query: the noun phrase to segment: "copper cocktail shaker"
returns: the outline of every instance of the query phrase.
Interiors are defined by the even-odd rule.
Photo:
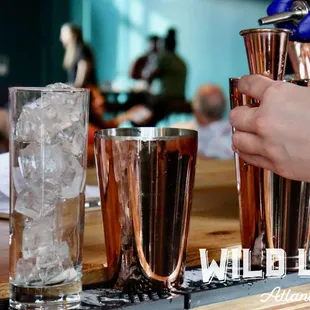
[[[293,42],[289,42],[288,55],[292,64],[293,69],[295,78],[300,79],[310,79],[310,44],[305,42]],[[294,1],[290,11],[272,15],[264,17],[258,20],[260,25],[277,24],[290,21],[296,25],[298,25],[301,20],[310,13],[310,8],[309,1],[301,0],[297,0],[299,1]]]
[[[309,234],[309,193],[310,189],[306,183],[288,180],[278,175],[267,170],[255,167],[251,168],[250,172],[245,172],[241,170],[239,161],[238,174],[245,179],[251,179],[251,184],[243,182],[239,185],[249,186],[253,188],[251,190],[242,188],[238,189],[241,193],[246,191],[247,195],[244,199],[241,195],[240,214],[249,214],[253,217],[249,221],[255,228],[255,234],[250,230],[246,231],[244,224],[247,221],[241,216],[241,229],[244,236],[243,241],[243,245],[249,248],[256,254],[260,248],[261,266],[265,267],[265,257],[267,248],[281,248],[286,252],[287,256],[286,267],[290,270],[296,269],[298,265],[298,248],[304,248],[308,252]],[[248,60],[249,68],[251,74],[264,74],[275,80],[283,80],[287,55],[289,38],[290,32],[282,29],[253,29],[241,31],[241,34],[244,38]],[[257,255],[255,255],[256,262],[258,261]],[[255,212],[260,215],[253,216]],[[245,200],[249,204],[244,204]],[[257,105],[260,102],[255,101]],[[250,209],[251,211],[243,212]]]
[[[197,147],[197,132],[192,130],[165,128],[120,128],[103,130],[95,133],[95,152],[98,178],[99,182],[107,259],[108,274],[113,283],[114,288],[127,292],[143,292],[165,288],[177,287],[182,283],[185,264],[186,249],[194,182]]]
[[[245,208],[258,211],[259,216],[255,216],[256,238],[251,237],[242,226],[245,242],[243,239],[243,246],[248,245],[250,249],[255,253],[261,247],[261,266],[265,267],[265,250],[268,248],[282,248],[286,253],[287,259],[286,266],[288,270],[295,270],[298,266],[298,248],[305,249],[308,255],[309,249],[309,209],[310,187],[308,183],[289,180],[267,170],[254,167],[251,171],[256,171],[252,184],[246,186],[252,186],[252,191],[256,200],[249,201],[251,194],[247,194],[245,199],[250,202],[246,205],[242,202],[240,203],[241,215]],[[250,71],[251,74],[266,74],[270,77],[276,80],[282,80],[284,73],[286,60],[287,56],[289,31],[280,29],[256,29],[242,31],[240,34],[244,36]],[[303,86],[308,86],[308,81],[294,80],[290,82]],[[246,172],[244,178],[251,178]],[[252,193],[248,188],[246,193]],[[243,172],[239,168],[241,177]],[[240,193],[245,190],[239,189]],[[245,221],[242,217],[240,221]]]
[[[286,266],[290,270],[298,270],[298,249],[305,249],[306,255],[306,265],[310,264],[309,263],[310,211],[310,183],[290,180],[276,175],[278,187],[272,188],[270,191],[275,198],[273,200],[273,204],[270,204],[270,219],[269,217],[271,237],[267,247],[274,248],[281,248],[285,250],[287,258]],[[305,87],[309,87],[310,85],[309,80],[294,80],[288,81],[294,84]]]
[[[310,43],[290,42],[289,43],[288,54],[292,64],[292,66],[294,73],[295,78],[300,79],[309,79],[310,77]]]

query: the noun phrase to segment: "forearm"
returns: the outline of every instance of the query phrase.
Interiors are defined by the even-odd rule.
[[[80,88],[81,86],[82,88],[85,83],[87,75],[89,71],[90,70],[89,65],[85,60],[83,60],[78,63],[76,76],[75,83],[75,87]]]
[[[9,136],[9,114],[7,110],[5,109],[0,109],[0,133],[3,137],[8,138]]]

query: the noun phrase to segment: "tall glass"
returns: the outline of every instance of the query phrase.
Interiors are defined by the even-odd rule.
[[[10,280],[10,306],[16,309],[54,309],[59,307],[69,309],[78,307],[80,300],[82,269],[82,245],[83,241],[85,172],[86,168],[88,114],[89,94],[88,90],[71,88],[62,84],[56,84],[41,88],[10,88],[11,120],[10,164]]]
[[[132,291],[145,292],[151,290],[169,289],[182,283],[185,263],[185,259],[194,181],[197,149],[197,132],[190,130],[159,128],[122,128],[98,131],[95,135],[95,151],[98,177],[99,181],[107,258],[108,271],[115,288],[128,292]]]

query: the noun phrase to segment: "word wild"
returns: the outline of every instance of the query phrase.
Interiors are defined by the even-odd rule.
[[[216,261],[212,260],[211,264],[209,264],[208,255],[208,251],[205,249],[200,249],[200,256],[203,282],[207,283],[211,283],[215,275],[219,281],[224,282],[226,281],[227,269],[228,262],[232,261],[231,270],[231,276],[233,280],[241,280],[241,273],[240,264],[241,250],[243,253],[243,272],[242,277],[245,279],[263,279],[264,277],[271,278],[282,278],[286,276],[286,252],[282,249],[266,249],[266,274],[261,270],[251,271],[251,251],[248,249],[235,248],[230,250],[226,249],[221,249],[220,265],[218,265]],[[298,273],[300,277],[305,277],[310,278],[310,270],[306,270],[307,263],[306,265],[307,254],[305,249],[298,249]]]

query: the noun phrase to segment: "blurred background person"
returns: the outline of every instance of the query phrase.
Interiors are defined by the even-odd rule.
[[[159,104],[153,109],[158,115],[148,125],[166,127],[174,123],[192,119],[191,102],[195,94],[196,89],[206,81],[214,82],[221,86],[227,97],[229,92],[227,78],[235,76],[240,76],[249,70],[245,57],[243,43],[237,44],[240,29],[245,29],[249,23],[266,14],[266,4],[258,0],[244,2],[241,6],[249,12],[244,20],[244,11],[239,8],[239,0],[220,2],[193,0],[172,0],[164,3],[160,1],[136,1],[129,0],[117,1],[112,0],[100,1],[92,0],[83,5],[81,1],[67,1],[65,6],[62,1],[51,0],[49,6],[42,6],[40,0],[34,0],[31,8],[21,0],[3,2],[1,26],[8,31],[3,32],[3,43],[0,48],[0,92],[6,100],[8,86],[42,86],[57,82],[69,82],[73,85],[87,87],[94,84],[97,88],[93,95],[104,103],[104,113],[97,116],[109,127],[117,117],[134,106],[148,103],[147,97],[158,97],[154,101]],[[219,9],[225,11],[224,18],[229,26],[223,33],[223,27],[213,27],[218,21],[213,13],[207,21],[203,12],[211,12]],[[149,65],[147,70],[139,69],[140,58],[147,55]],[[147,96],[140,96],[142,92],[136,92],[131,89],[141,82],[146,86],[143,91]],[[16,6],[20,8],[19,23],[15,24]],[[48,13],[49,20],[40,17]],[[228,51],[223,58],[223,50]],[[14,36],[21,39],[13,40]],[[163,65],[168,58],[167,65]]]
[[[105,98],[97,85],[97,81],[95,71],[95,65],[93,53],[88,45],[84,42],[81,29],[78,25],[67,23],[62,26],[60,35],[60,39],[65,49],[63,65],[67,72],[68,78],[68,83],[76,87],[86,88],[90,89],[89,118],[88,136],[89,152],[89,163],[93,163],[94,159],[93,149],[94,139],[94,133],[100,129],[115,128],[119,127],[121,124],[135,120],[136,123],[142,122],[147,115],[144,112],[142,116],[140,111],[146,109],[140,106],[129,109],[128,111],[122,112],[108,120],[104,118],[105,114]]]
[[[88,165],[93,165],[95,160],[94,153],[94,135],[96,131],[103,129],[112,128],[116,128],[125,123],[128,122],[136,123],[137,125],[141,124],[141,125],[148,121],[151,117],[151,113],[148,109],[141,105],[137,105],[124,112],[119,113],[117,116],[109,120],[104,120],[105,108],[105,100],[101,93],[99,89],[95,87],[91,87],[90,96],[89,116],[88,135]]]
[[[148,45],[147,51],[137,58],[133,63],[130,68],[129,77],[134,80],[134,83],[128,96],[127,102],[128,106],[133,106],[138,104],[145,103],[149,101],[149,96],[153,93],[155,88],[153,86],[153,89],[149,88],[146,79],[154,69],[157,65],[158,58],[159,52],[159,44],[160,38],[156,35],[151,35],[147,37]]]
[[[211,84],[206,84],[198,89],[192,104],[193,113],[195,117],[193,121],[185,123],[176,123],[170,127],[198,130],[198,154],[204,157],[222,159],[230,159],[234,157],[234,154],[231,148],[232,134],[232,129],[228,120],[223,119],[227,104],[224,92],[219,86]]]
[[[176,29],[170,29],[167,35],[164,40],[164,51],[159,55],[157,64],[155,68],[150,73],[147,78],[148,83],[151,85],[155,79],[159,80],[160,84],[160,89],[158,95],[168,100],[184,100],[185,98],[186,81],[187,73],[187,67],[184,60],[176,52],[177,45],[176,34]]]
[[[76,87],[85,87],[89,85],[97,85],[97,81],[96,77],[94,56],[92,51],[90,47],[86,45],[83,39],[82,32],[81,28],[77,25],[71,23],[67,23],[62,26],[60,34],[60,39],[65,49],[65,52],[63,62],[63,66],[67,73],[67,82],[72,85]]]
[[[176,50],[177,46],[176,31],[175,29],[170,29],[167,34],[164,40],[164,51],[159,55],[156,67],[154,69],[147,78],[147,81],[150,87],[155,80],[159,80],[159,87],[158,94],[150,99],[150,106],[153,113],[153,117],[151,125],[154,125],[168,114],[173,111],[175,106],[184,104],[186,100],[185,97],[187,73],[187,67],[185,61],[177,54]]]
[[[158,46],[159,38],[157,35],[150,35],[148,38],[148,44],[149,42],[148,50],[141,56],[136,59],[132,65],[131,69],[130,70],[130,77],[135,80],[143,80],[144,78],[149,76],[150,74],[154,69],[156,67],[158,58],[159,50]]]

